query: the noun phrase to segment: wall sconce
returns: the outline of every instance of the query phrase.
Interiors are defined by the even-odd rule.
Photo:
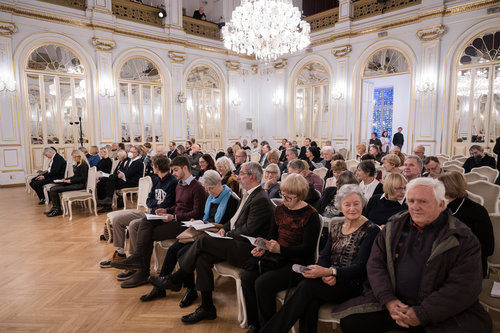
[[[337,88],[337,89],[332,90],[332,92],[331,94],[333,99],[336,100],[341,100],[345,97],[344,96],[341,90]]]
[[[113,85],[102,85],[100,89],[99,90],[99,94],[103,97],[114,97],[115,95],[115,89],[111,86]]]
[[[434,91],[434,86],[433,82],[427,81],[426,81],[422,83],[418,85],[417,85],[416,89],[418,93],[426,94]]]
[[[277,92],[273,95],[272,101],[275,106],[278,106],[282,104],[282,101],[281,94]]]
[[[179,92],[177,95],[177,102],[181,104],[185,103],[187,99],[187,98],[184,93],[185,92]]]
[[[239,96],[236,95],[231,101],[231,104],[236,107],[237,105],[238,107],[241,103],[241,98],[240,100]]]
[[[0,81],[0,92],[15,92],[16,90],[16,81],[11,79],[12,78],[8,77],[6,78],[1,78]]]

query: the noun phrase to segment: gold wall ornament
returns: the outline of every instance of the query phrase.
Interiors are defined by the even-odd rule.
[[[92,43],[95,48],[100,51],[109,51],[113,50],[116,46],[116,44],[114,40],[106,39],[105,38],[93,37],[92,39]]]
[[[285,58],[279,58],[272,62],[273,66],[276,70],[283,69],[286,67],[287,63],[287,59]]]
[[[241,67],[241,63],[239,61],[227,60],[226,62],[226,66],[229,71],[239,71]]]
[[[339,58],[347,56],[352,50],[352,45],[348,44],[344,45],[343,45],[335,47],[332,48],[332,54],[337,58]]]
[[[258,65],[255,65],[255,64],[251,66],[251,70],[252,74],[256,75],[257,73],[258,75]]]
[[[419,29],[416,33],[417,38],[422,41],[431,41],[437,39],[439,39],[445,32],[445,26],[443,25],[440,25],[436,26]]]
[[[8,36],[13,34],[17,32],[18,30],[16,24],[9,22],[0,22],[0,35],[3,36]]]
[[[173,51],[172,50],[168,52],[168,56],[171,60],[172,62],[177,63],[183,63],[186,59],[187,57],[185,52]]]

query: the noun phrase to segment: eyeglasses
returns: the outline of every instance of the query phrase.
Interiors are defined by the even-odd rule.
[[[244,172],[240,171],[239,175],[250,175],[250,173],[246,172]]]
[[[398,191],[406,191],[406,187],[396,187],[395,190]]]
[[[279,190],[279,195],[285,200],[289,202],[294,200],[297,199],[297,196],[289,196],[280,191]]]
[[[278,174],[278,172],[272,171],[265,171],[266,174]]]

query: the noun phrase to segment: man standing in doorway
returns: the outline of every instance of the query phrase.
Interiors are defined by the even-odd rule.
[[[394,134],[393,139],[393,145],[397,146],[401,149],[402,149],[404,142],[404,136],[402,133],[402,127],[398,127],[398,132]]]

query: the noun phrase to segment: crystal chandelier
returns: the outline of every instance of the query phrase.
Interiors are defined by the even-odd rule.
[[[310,32],[310,24],[300,19],[302,18],[298,8],[292,6],[291,0],[242,0],[241,5],[236,8],[232,14],[232,20],[223,27],[222,31],[225,47],[238,53],[254,54],[258,60],[263,60],[267,62],[274,60],[284,54],[291,53],[305,48],[310,42],[309,34]]]

